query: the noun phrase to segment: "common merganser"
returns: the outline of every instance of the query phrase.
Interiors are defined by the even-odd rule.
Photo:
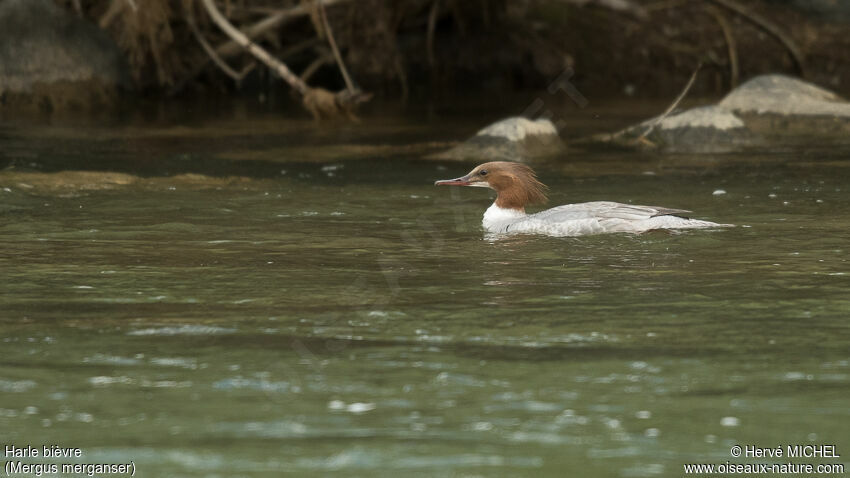
[[[436,181],[434,185],[489,187],[497,192],[497,199],[484,213],[482,225],[488,232],[497,234],[512,233],[533,233],[554,236],[576,236],[617,232],[640,233],[656,229],[682,229],[728,227],[732,225],[692,219],[682,215],[692,211],[659,207],[634,205],[605,201],[600,201],[563,205],[530,215],[525,213],[525,205],[546,203],[546,186],[538,180],[533,170],[525,164],[500,161],[481,164],[465,176],[454,179]]]

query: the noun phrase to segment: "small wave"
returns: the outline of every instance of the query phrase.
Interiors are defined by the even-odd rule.
[[[212,326],[196,325],[183,325],[175,327],[165,327],[141,329],[128,332],[128,335],[140,336],[155,335],[167,336],[178,335],[212,335],[227,334],[235,332],[236,328],[228,328]]]

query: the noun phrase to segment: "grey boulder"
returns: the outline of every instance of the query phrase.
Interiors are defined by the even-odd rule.
[[[652,119],[614,134],[595,137],[603,142],[630,147],[648,146],[666,152],[714,153],[816,144],[823,146],[847,141],[850,130],[850,104],[834,93],[799,79],[775,74],[756,77],[744,83],[715,105],[694,108],[660,119]]]
[[[532,120],[522,117],[511,117],[492,124],[480,130],[472,137],[460,144],[446,151],[431,155],[432,158],[441,159],[490,161],[504,160],[517,161],[524,161],[535,158],[553,155],[564,150],[564,146],[553,123],[547,119],[540,119]]]

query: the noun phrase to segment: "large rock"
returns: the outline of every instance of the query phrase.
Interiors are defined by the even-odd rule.
[[[850,104],[834,93],[817,86],[798,79],[780,75],[766,75],[751,79],[734,90],[717,105],[734,112],[743,119],[749,128],[756,133],[774,137],[772,141],[807,137],[817,138],[842,137],[850,133]]]
[[[608,143],[630,147],[639,147],[648,144],[662,151],[706,153],[726,152],[780,146],[780,147],[818,143],[822,144],[847,143],[850,132],[850,104],[834,93],[801,80],[781,75],[765,75],[751,79],[734,90],[716,105],[694,108],[665,118],[659,122],[653,119],[611,135],[606,135],[596,138]],[[636,141],[644,136],[647,141]]]
[[[531,120],[521,117],[511,117],[492,124],[481,130],[474,136],[462,143],[446,151],[432,155],[431,158],[444,159],[489,161],[505,160],[516,161],[522,161],[555,154],[562,151],[564,147],[552,122],[546,119]]]
[[[743,113],[770,114],[808,116],[840,116],[850,118],[850,104],[834,93],[822,88],[799,79],[781,75],[764,75],[749,80],[728,94],[718,105],[728,110]]]
[[[87,107],[110,100],[116,89],[130,84],[122,54],[109,37],[95,26],[58,7],[52,0],[0,0],[0,106],[31,107],[50,110],[76,106]]]
[[[653,144],[662,145],[667,152],[677,152],[719,153],[735,151],[752,144],[754,140],[753,135],[741,119],[732,112],[717,106],[707,106],[690,109],[680,113],[668,116],[660,121],[652,119],[631,129],[629,136],[635,138],[642,136],[645,132],[650,131],[646,137]]]

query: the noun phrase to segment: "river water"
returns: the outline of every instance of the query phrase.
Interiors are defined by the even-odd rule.
[[[32,458],[31,463],[134,463],[140,477],[309,476],[683,476],[683,464],[800,462],[796,459],[733,458],[731,446],[834,444],[843,458],[801,461],[846,464],[850,451],[850,231],[850,150],[812,149],[755,154],[701,156],[575,151],[534,166],[551,191],[551,205],[602,199],[694,210],[694,217],[738,225],[732,229],[565,238],[522,236],[500,239],[484,237],[479,221],[493,194],[479,188],[435,188],[432,181],[462,175],[475,163],[434,162],[421,156],[484,125],[479,120],[418,121],[403,118],[328,128],[266,116],[161,124],[0,126],[0,413],[2,445],[79,447],[80,460]]]

